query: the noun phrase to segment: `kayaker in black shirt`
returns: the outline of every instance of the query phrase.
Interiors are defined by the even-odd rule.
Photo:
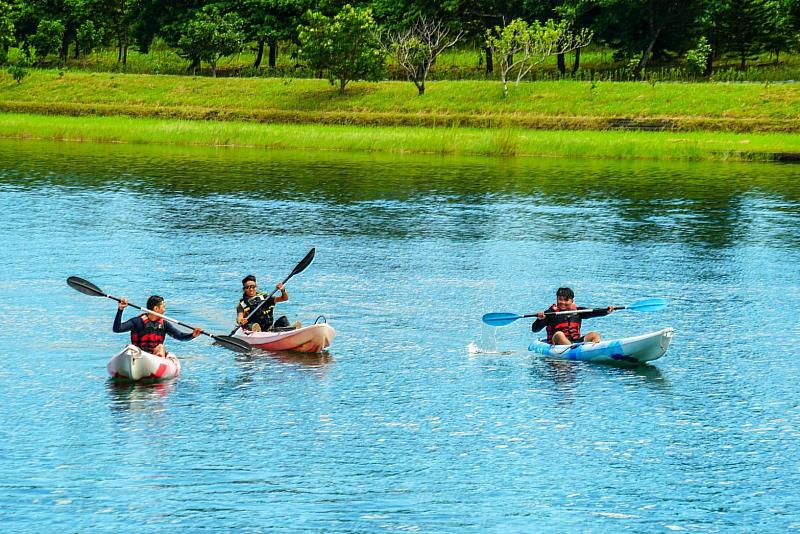
[[[281,282],[276,283],[276,287],[282,294],[267,298],[267,294],[257,293],[257,283],[254,275],[248,275],[242,280],[243,292],[242,298],[237,306],[237,323],[247,330],[256,331],[266,331],[276,328],[284,328],[290,326],[288,319],[283,315],[274,322],[273,313],[275,305],[280,302],[289,301],[288,293]],[[255,314],[248,319],[248,315],[256,308],[258,308]]]
[[[114,333],[131,332],[131,343],[145,351],[158,356],[165,357],[166,351],[163,344],[167,334],[180,341],[189,341],[202,333],[202,329],[196,328],[193,332],[183,333],[169,322],[152,313],[146,313],[130,319],[123,323],[121,322],[123,311],[128,305],[126,298],[120,298],[118,308],[112,328]],[[163,298],[154,294],[147,301],[147,309],[162,315],[166,312],[166,306]]]
[[[580,332],[581,323],[583,319],[606,316],[615,310],[615,306],[609,306],[604,309],[598,309],[581,313],[553,314],[557,312],[587,310],[592,308],[578,307],[574,304],[574,292],[568,287],[558,288],[556,295],[556,303],[550,306],[547,310],[538,312],[536,321],[531,326],[532,332],[537,332],[546,327],[548,344],[567,345],[582,342],[599,342],[601,338],[600,334],[594,330],[582,336]]]

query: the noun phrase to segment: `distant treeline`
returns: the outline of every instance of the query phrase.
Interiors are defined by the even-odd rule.
[[[279,46],[296,50],[296,63],[312,73],[338,81],[342,90],[349,79],[370,79],[379,76],[384,56],[391,55],[423,93],[427,70],[440,52],[458,41],[483,50],[485,73],[501,72],[501,78],[522,78],[538,60],[555,55],[561,76],[580,71],[580,52],[590,42],[613,51],[613,60],[628,69],[632,78],[640,77],[650,64],[681,65],[691,77],[708,76],[721,58],[733,58],[742,70],[754,55],[768,52],[776,63],[784,52],[796,52],[800,44],[800,0],[416,0],[381,0],[340,2],[329,0],[0,0],[0,63],[38,65],[55,56],[64,64],[68,59],[88,56],[97,48],[115,47],[118,63],[125,66],[130,48],[147,54],[156,38],[166,43],[185,59],[189,73],[206,63],[215,74],[218,60],[251,46],[254,51],[253,67],[276,67]]]

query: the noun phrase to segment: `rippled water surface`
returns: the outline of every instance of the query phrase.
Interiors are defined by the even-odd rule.
[[[170,531],[478,532],[589,531],[783,532],[800,529],[800,406],[797,341],[800,336],[800,167],[786,166],[549,160],[499,160],[166,148],[1,141],[0,154],[0,524],[13,531],[141,532],[147,525]],[[116,303],[75,293],[64,281],[70,274],[85,277],[109,293],[142,305],[152,292],[167,297],[168,315],[221,334],[231,330],[242,276],[254,272],[264,288],[285,277],[313,245],[318,250],[314,264],[287,284],[291,300],[279,307],[291,318],[308,323],[323,314],[338,331],[332,349],[322,356],[259,353],[244,357],[210,344],[208,338],[169,343],[184,362],[180,379],[153,386],[116,386],[107,380],[105,363],[127,340],[110,331]],[[659,313],[621,312],[585,323],[608,339],[673,326],[677,334],[666,357],[640,368],[548,362],[527,353],[530,322],[520,321],[494,332],[481,326],[480,315],[490,311],[529,313],[546,307],[563,284],[573,287],[582,306],[624,305],[648,297],[669,297],[671,306]]]

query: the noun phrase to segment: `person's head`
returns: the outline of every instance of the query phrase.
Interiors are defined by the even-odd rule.
[[[154,311],[158,313],[163,314],[165,310],[165,302],[163,297],[157,295],[153,295],[148,298],[146,307],[150,310]]]
[[[253,275],[247,275],[242,281],[243,292],[246,296],[251,297],[255,296],[257,290],[257,286],[256,277]]]
[[[571,288],[566,287],[562,287],[557,289],[556,296],[556,304],[559,309],[564,310],[569,309],[573,304],[574,297],[574,293]]]

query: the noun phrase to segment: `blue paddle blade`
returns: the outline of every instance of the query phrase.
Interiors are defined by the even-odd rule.
[[[626,309],[637,311],[650,312],[659,311],[663,309],[667,306],[669,301],[663,298],[653,298],[644,300],[638,301],[626,307]]]
[[[516,314],[504,312],[494,312],[486,314],[482,317],[483,322],[491,326],[504,326],[509,324],[523,317]]]

